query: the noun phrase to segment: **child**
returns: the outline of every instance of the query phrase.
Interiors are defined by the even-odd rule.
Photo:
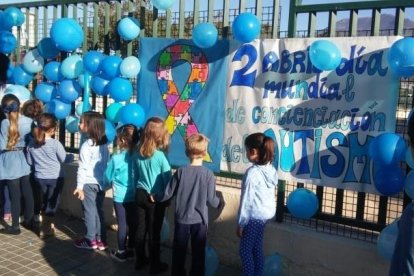
[[[190,164],[180,168],[175,172],[165,191],[162,201],[167,200],[176,194],[175,217],[175,226],[172,259],[172,276],[186,275],[184,268],[189,237],[191,237],[192,255],[192,262],[190,275],[204,275],[205,267],[205,252],[208,223],[208,213],[207,202],[213,207],[219,208],[220,200],[216,195],[215,186],[215,176],[210,170],[202,166],[204,157],[207,153],[208,140],[203,134],[193,134],[185,140],[186,154],[190,160]]]
[[[168,265],[160,261],[160,234],[165,212],[166,203],[155,203],[154,198],[162,197],[166,186],[171,177],[171,168],[167,159],[165,153],[169,145],[169,135],[163,120],[157,117],[153,117],[148,119],[140,139],[138,154],[134,166],[134,173],[136,178],[136,189],[137,220],[138,224],[136,246],[136,260],[135,269],[139,270],[145,267],[149,263],[145,253],[145,236],[148,232],[149,245],[150,267],[150,273],[153,274],[164,272],[168,269]]]
[[[109,157],[109,152],[106,144],[107,140],[105,133],[105,119],[101,114],[91,111],[82,113],[79,126],[80,132],[87,135],[87,140],[81,146],[79,156],[79,166],[77,174],[77,186],[74,193],[81,201],[84,214],[84,219],[86,227],[86,234],[84,238],[76,241],[75,246],[79,248],[90,249],[106,250],[107,246],[106,241],[106,231],[102,206],[105,194],[102,188],[104,175]]]
[[[41,203],[42,221],[40,235],[43,239],[55,235],[54,225],[53,224],[56,211],[62,186],[62,182],[58,180],[61,169],[61,163],[65,161],[66,156],[66,152],[62,144],[57,140],[53,139],[57,125],[57,120],[54,115],[46,113],[39,116],[32,131],[33,138],[30,142],[27,151],[27,160],[29,165],[33,166],[34,172],[34,180],[35,184],[41,192],[42,204]]]
[[[21,113],[25,116],[30,118],[34,121],[32,125],[32,130],[35,122],[43,112],[43,104],[39,99],[27,100],[22,106]],[[40,222],[40,214],[42,203],[42,191],[40,186],[36,184],[34,177],[33,168],[31,168],[30,180],[32,188],[34,200],[34,222]],[[33,137],[32,135],[28,135],[26,143],[29,144]]]
[[[0,180],[3,180],[8,187],[11,201],[12,225],[0,230],[4,234],[11,234],[16,235],[20,234],[19,219],[21,208],[21,198],[23,195],[24,205],[24,222],[21,224],[28,229],[33,229],[33,195],[29,179],[30,167],[27,162],[24,152],[26,136],[30,133],[32,121],[33,120],[19,113],[20,106],[20,102],[18,98],[11,94],[6,94],[1,101],[1,107],[7,118],[1,122],[0,141]]]
[[[397,276],[404,275],[402,276],[414,275],[414,202],[410,202],[405,208],[398,223],[398,234],[394,249],[389,272],[389,276]],[[411,154],[414,154],[413,150],[414,148],[414,116],[410,116],[408,122],[408,131],[409,143],[411,150]]]
[[[117,219],[118,227],[117,235],[118,241],[118,250],[111,252],[111,256],[115,259],[121,262],[125,262],[128,257],[133,257],[133,250],[127,250],[127,226],[129,231],[128,236],[128,248],[134,248],[135,244],[136,225],[135,216],[136,212],[135,205],[135,184],[131,175],[133,157],[136,153],[134,151],[139,138],[138,131],[134,125],[128,124],[121,127],[117,130],[117,144],[120,150],[119,154],[114,154],[111,159],[105,172],[104,185],[105,190],[112,186],[113,192],[114,207]]]
[[[275,215],[276,207],[275,190],[278,180],[277,172],[272,163],[274,156],[275,143],[270,137],[266,137],[263,133],[255,133],[246,137],[245,141],[246,155],[249,161],[254,163],[246,172],[242,181],[242,189],[238,217],[238,222],[237,235],[241,238],[240,243],[240,255],[242,263],[242,269],[243,275],[263,275],[264,269],[263,237],[266,221]]]

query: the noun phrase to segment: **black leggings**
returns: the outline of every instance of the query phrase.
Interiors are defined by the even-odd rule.
[[[32,190],[29,178],[29,175],[17,179],[9,180],[5,180],[6,185],[8,186],[11,202],[12,226],[15,228],[19,228],[19,218],[21,210],[21,201],[22,195],[24,202],[24,219],[26,223],[31,223],[33,218],[34,207],[34,203]]]

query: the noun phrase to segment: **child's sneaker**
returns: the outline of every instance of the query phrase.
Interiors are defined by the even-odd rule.
[[[97,248],[96,243],[95,241],[89,241],[88,239],[84,238],[82,239],[76,240],[74,244],[75,247],[79,248],[92,250],[95,249]],[[95,245],[95,248],[94,247]]]
[[[96,242],[97,248],[95,248],[101,251],[105,251],[108,247],[108,246],[105,242],[98,240]]]
[[[127,252],[125,251],[121,252],[118,250],[112,250],[110,256],[111,254],[111,257],[120,262],[125,262],[127,259]]]

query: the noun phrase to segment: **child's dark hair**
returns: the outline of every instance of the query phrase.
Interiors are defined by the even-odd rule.
[[[11,94],[5,94],[1,101],[1,106],[2,110],[7,117],[9,121],[8,137],[7,144],[7,150],[13,150],[18,141],[20,137],[19,129],[18,125],[20,105],[20,101],[15,95]]]
[[[43,104],[40,100],[36,99],[32,99],[34,100],[29,100],[24,103],[21,111],[24,116],[31,118],[34,120],[36,120],[43,112]]]
[[[36,146],[41,146],[45,144],[45,139],[46,133],[52,130],[54,131],[56,129],[57,125],[57,121],[56,117],[52,114],[48,113],[45,113],[40,115],[37,119],[34,127],[32,130],[32,135],[33,135]]]
[[[129,151],[133,151],[135,148],[139,140],[139,134],[138,130],[134,125],[130,124],[126,124],[117,129],[118,146],[122,149],[126,149]]]
[[[245,140],[244,145],[245,143],[246,150],[257,149],[258,153],[259,156],[257,161],[256,164],[260,165],[264,165],[269,163],[273,161],[274,157],[275,143],[272,138],[266,136],[262,133],[253,133],[246,137]]]
[[[87,137],[93,141],[93,145],[102,145],[107,144],[108,140],[105,134],[105,119],[103,115],[97,112],[93,111],[89,111],[82,113],[81,119],[83,122],[87,127]]]

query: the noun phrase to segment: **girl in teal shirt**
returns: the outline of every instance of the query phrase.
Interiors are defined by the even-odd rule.
[[[104,191],[112,187],[113,191],[113,200],[118,226],[118,231],[117,235],[118,241],[118,250],[111,251],[111,256],[118,261],[123,262],[128,258],[133,256],[133,250],[135,243],[135,235],[137,226],[135,218],[135,186],[132,173],[132,161],[136,153],[135,148],[139,138],[137,129],[134,125],[128,124],[121,127],[117,130],[117,144],[120,150],[119,154],[114,154],[111,158],[105,172],[104,183]],[[127,228],[130,230],[127,235]]]

